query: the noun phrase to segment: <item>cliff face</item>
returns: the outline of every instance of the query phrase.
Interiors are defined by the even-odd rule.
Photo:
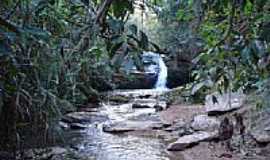
[[[157,78],[157,74],[149,74],[142,72],[133,72],[135,73],[131,73],[128,75],[118,74],[114,76],[114,83],[116,84],[116,88],[119,89],[149,89],[154,88]]]

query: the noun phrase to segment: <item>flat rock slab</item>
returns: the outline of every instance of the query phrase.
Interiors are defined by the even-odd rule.
[[[245,99],[245,95],[239,91],[240,92],[235,92],[222,94],[222,95],[218,93],[214,93],[206,96],[205,104],[206,112],[211,115],[221,114],[224,113],[238,109],[242,107],[244,103]]]
[[[170,144],[169,145],[167,148],[167,150],[172,151],[181,151],[193,145],[195,145],[199,143],[199,142],[211,140],[214,138],[216,138],[218,134],[218,132],[206,132],[200,131],[202,132],[197,132],[190,135],[187,135],[179,138],[177,141]]]
[[[270,132],[268,131],[260,131],[259,130],[251,132],[252,137],[259,143],[270,143]]]
[[[117,122],[106,124],[103,125],[103,130],[104,132],[115,133],[120,133],[132,131],[148,130],[155,129],[159,129],[164,127],[164,124],[160,122],[144,121],[127,121],[123,122]]]
[[[134,109],[139,108],[157,108],[157,107],[162,109],[163,110],[167,108],[167,103],[164,101],[159,101],[152,99],[146,100],[148,99],[137,99],[139,100],[135,100],[132,105],[133,110]]]
[[[108,118],[107,116],[97,112],[74,112],[70,113],[64,116],[61,120],[62,121],[66,123],[79,123],[96,122],[103,122],[109,119]]]
[[[220,126],[220,122],[217,118],[213,117],[209,117],[208,115],[197,115],[199,116],[195,116],[191,124],[192,129],[196,131],[214,131],[218,130]]]

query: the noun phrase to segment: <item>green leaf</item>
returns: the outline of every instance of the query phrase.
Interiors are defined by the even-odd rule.
[[[253,5],[250,0],[246,0],[245,6],[244,9],[244,13],[247,15],[251,15],[251,14],[253,10]]]

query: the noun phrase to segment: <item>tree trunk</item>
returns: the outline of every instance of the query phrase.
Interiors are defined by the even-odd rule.
[[[0,117],[0,124],[1,122],[0,129],[0,135],[1,139],[0,144],[0,151],[6,151],[15,153],[17,148],[16,131],[17,110],[16,105],[16,96],[14,95],[10,97],[5,97],[4,95],[4,102],[2,110]],[[14,157],[15,159],[15,155],[14,153]]]

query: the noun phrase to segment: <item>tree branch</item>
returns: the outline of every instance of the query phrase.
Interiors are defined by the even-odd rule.
[[[19,33],[19,31],[17,27],[9,22],[5,20],[1,17],[0,18],[0,26],[2,26],[11,31],[17,33]]]
[[[220,41],[216,43],[215,47],[216,46],[218,46],[225,42],[225,41],[229,36],[232,30],[233,24],[233,19],[236,8],[236,0],[233,0],[232,5],[231,12],[228,18],[228,21],[229,25],[224,35]]]
[[[95,21],[96,24],[102,24],[105,17],[103,16],[106,16],[107,12],[108,12],[109,8],[111,5],[113,1],[114,0],[104,0],[100,8],[98,9],[97,14]]]

